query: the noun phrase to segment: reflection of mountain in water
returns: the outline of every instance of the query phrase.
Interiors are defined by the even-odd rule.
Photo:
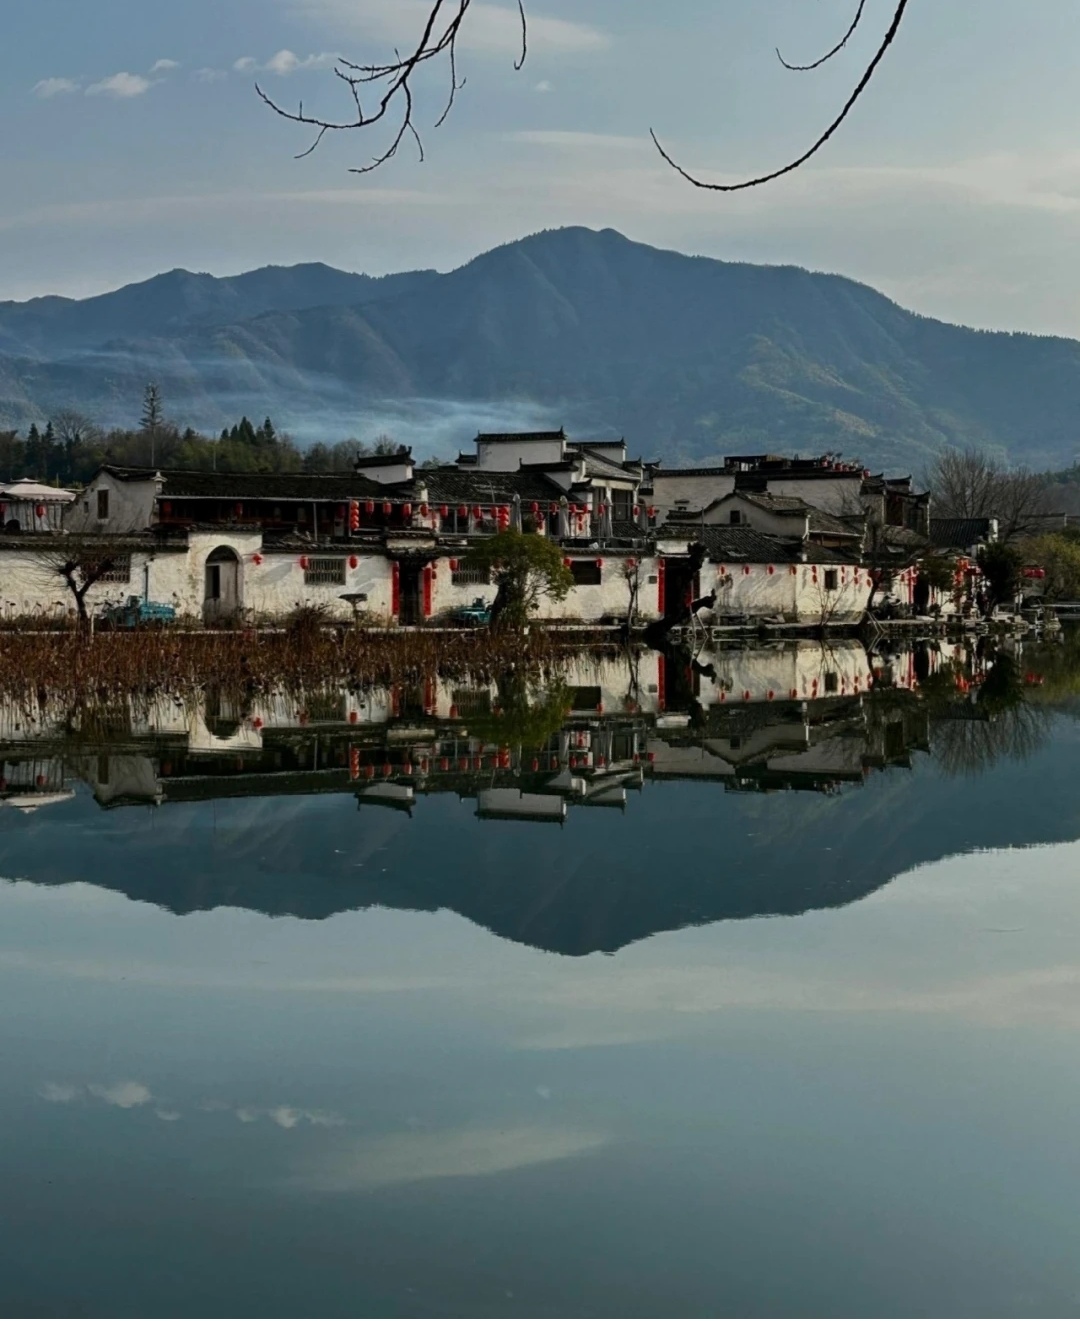
[[[227,905],[315,919],[371,905],[420,910],[450,909],[503,936],[569,955],[615,949],[656,932],[691,924],[839,906],[865,896],[913,865],[979,845],[1030,843],[1080,835],[1077,809],[1059,802],[1060,774],[1037,779],[1017,761],[998,763],[983,778],[946,777],[926,754],[959,728],[1010,732],[1039,709],[1019,702],[992,713],[977,701],[988,666],[967,655],[868,657],[856,643],[829,649],[804,643],[687,659],[655,656],[585,661],[565,693],[573,709],[536,749],[510,743],[495,688],[370,695],[361,704],[346,695],[300,705],[280,699],[241,713],[221,709],[144,712],[107,736],[61,739],[42,721],[26,723],[4,747],[0,796],[19,808],[0,812],[0,871],[50,884],[84,879],[182,914]],[[65,807],[56,797],[81,780],[103,808],[153,806],[153,813],[99,811],[84,792]],[[1071,752],[1058,738],[1042,748],[1014,746],[1055,764]],[[351,795],[357,814],[310,795]]]

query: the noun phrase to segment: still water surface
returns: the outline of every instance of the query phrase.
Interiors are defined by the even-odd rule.
[[[603,718],[567,719],[549,749],[608,748],[541,777],[577,772],[561,824],[477,812],[482,788],[513,779],[540,793],[529,758],[475,774],[443,754],[463,729],[413,731],[409,763],[430,767],[430,783],[405,806],[366,795],[359,763],[401,766],[402,720],[371,729],[230,729],[169,742],[21,743],[8,727],[0,824],[0,1207],[0,1312],[71,1315],[704,1315],[1076,1314],[1080,1304],[1080,723],[1072,645],[1008,661],[1011,698],[979,703],[988,665],[955,657],[937,684],[855,696],[723,713],[690,671],[681,724],[661,690],[601,741]]]

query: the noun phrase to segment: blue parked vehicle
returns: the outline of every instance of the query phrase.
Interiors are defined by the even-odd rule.
[[[491,622],[491,607],[481,598],[476,598],[470,606],[460,607],[454,611],[451,617],[456,624],[466,627],[488,627]]]
[[[176,622],[176,609],[172,604],[153,602],[132,594],[124,604],[106,606],[102,611],[99,622],[102,627],[116,629],[134,629],[151,626],[159,626]]]

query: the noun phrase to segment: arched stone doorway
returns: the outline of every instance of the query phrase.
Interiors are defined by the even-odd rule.
[[[231,547],[221,546],[212,551],[206,560],[203,612],[204,622],[209,624],[231,620],[238,615],[242,606],[239,557]]]

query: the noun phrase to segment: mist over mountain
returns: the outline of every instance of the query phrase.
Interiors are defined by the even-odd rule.
[[[146,379],[157,379],[175,420],[214,431],[243,412],[273,418],[303,441],[384,431],[444,454],[483,427],[563,424],[579,433],[626,436],[634,453],[670,463],[711,460],[726,452],[837,450],[875,466],[918,471],[942,445],[975,443],[1036,466],[1069,467],[1080,450],[1080,343],[1060,338],[970,330],[910,313],[870,288],[842,277],[687,256],[630,241],[616,232],[571,228],[540,233],[493,250],[446,275],[424,270],[374,279],[318,265],[265,269],[226,279],[177,271],[89,300],[49,298],[0,305],[0,424],[23,426],[61,407],[76,407],[105,424],[133,422]]]

